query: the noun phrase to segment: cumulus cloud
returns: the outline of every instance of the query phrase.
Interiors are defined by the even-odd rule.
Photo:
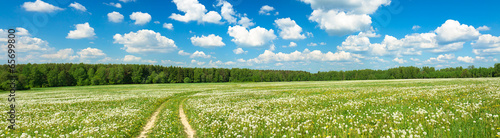
[[[298,45],[294,42],[290,42],[289,46],[287,47],[296,47]]]
[[[325,0],[300,0],[305,3],[310,4],[312,9],[334,9],[343,11],[350,12],[357,14],[371,14],[375,12],[378,8],[382,6],[386,6],[390,4],[392,0],[360,0],[356,1],[348,0],[337,0],[333,1]]]
[[[141,61],[142,58],[141,57],[137,57],[132,55],[125,55],[125,57],[123,59],[124,62],[137,62]]]
[[[191,53],[185,52],[183,51],[185,50],[181,50],[177,53],[180,55],[185,56],[191,55]]]
[[[25,28],[17,27],[16,30],[16,37],[18,37],[16,41],[16,52],[39,52],[52,50],[54,48],[49,47],[49,43],[46,41],[39,38],[33,37],[31,35]],[[7,37],[8,33],[8,29],[0,29],[0,42],[7,42],[8,38]],[[2,47],[7,47],[7,43],[1,43]]]
[[[103,53],[102,50],[96,48],[92,48],[88,47],[89,48],[83,49],[80,51],[76,53],[80,56],[81,59],[85,59],[94,58],[104,57],[106,54]]]
[[[114,11],[112,12],[107,14],[108,20],[108,21],[116,23],[119,23],[123,21],[124,17],[123,15],[118,12]]]
[[[191,59],[191,63],[199,66],[203,65],[207,62],[203,62],[199,61],[193,59],[192,61]]]
[[[168,30],[173,30],[173,24],[169,23],[164,23],[163,26],[163,28],[170,29]]]
[[[190,39],[193,45],[202,47],[206,48],[215,47],[221,47],[225,45],[222,41],[222,37],[214,35],[215,34],[211,34],[207,36],[202,35],[201,37],[195,36],[191,37]]]
[[[71,7],[77,10],[84,12],[88,11],[87,10],[84,6],[79,3],[76,2],[72,3],[68,6]]]
[[[490,27],[486,26],[481,26],[476,29],[479,31],[486,31],[490,30]]]
[[[291,18],[283,18],[275,20],[275,24],[279,27],[280,31],[279,34],[281,38],[286,39],[304,39],[306,38],[304,34],[300,34],[302,33],[302,28],[298,25],[297,25],[295,21],[290,19]]]
[[[462,41],[468,41],[477,39],[480,34],[478,30],[476,30],[473,26],[469,26],[465,24],[461,24],[457,21],[453,20],[447,20],[447,21],[435,30],[435,31],[437,35],[437,40],[444,43]]]
[[[44,12],[49,13],[57,11],[63,10],[62,8],[52,5],[41,0],[37,0],[34,2],[24,2],[22,6],[26,11],[35,12]]]
[[[393,59],[393,61],[398,63],[401,64],[408,62],[407,61],[403,59],[398,58],[394,58],[396,59]]]
[[[207,12],[204,5],[200,4],[197,0],[173,0],[173,1],[176,5],[178,10],[183,12],[186,14],[182,15],[175,13],[173,13],[169,18],[179,21],[184,22],[197,21],[198,23],[202,23],[206,22],[211,23],[221,23],[220,21],[222,18],[217,12],[213,11]]]
[[[337,49],[346,51],[368,51],[370,47],[369,47],[371,43],[370,42],[369,38],[372,37],[378,37],[378,35],[370,31],[368,32],[361,32],[357,35],[351,35],[346,38],[345,41],[342,42],[342,45],[337,47]]]
[[[77,39],[90,38],[94,38],[95,35],[94,28],[90,27],[89,23],[88,22],[81,24],[75,24],[76,30],[70,31],[67,36],[66,38],[71,39]]]
[[[306,45],[308,46],[317,46],[319,44],[312,42],[308,44]]]
[[[238,24],[246,28],[248,28],[255,25],[256,24],[252,22],[252,20],[247,17],[241,17],[239,21],[238,20]]]
[[[210,58],[213,56],[205,54],[203,51],[196,51],[189,57],[192,58]]]
[[[265,5],[261,7],[259,11],[259,14],[264,15],[271,15],[271,13],[270,12],[276,9],[273,9],[275,8],[268,5]]]
[[[254,47],[258,47],[262,46],[272,40],[276,39],[276,35],[274,34],[274,30],[270,29],[268,30],[259,26],[252,29],[248,30],[244,27],[238,25],[236,26],[229,26],[228,31],[227,33],[232,37],[234,38],[230,41],[232,41],[239,45],[244,46]]]
[[[106,5],[112,6],[118,8],[122,8],[122,5],[119,3],[115,3],[111,2],[109,3],[103,3]]]
[[[324,30],[331,35],[339,35],[339,36],[351,34],[356,32],[363,31],[370,29],[372,21],[369,15],[374,13],[379,7],[388,5],[392,2],[389,0],[361,0],[357,1],[345,0],[337,0],[333,1],[321,0],[300,0],[305,3],[310,4],[313,11],[308,19],[318,23],[319,27]]]
[[[135,25],[143,25],[151,21],[151,15],[147,13],[138,12],[133,12],[130,16],[130,18],[131,20],[135,20]]]
[[[234,49],[233,52],[236,54],[241,54],[245,53],[245,54],[249,51],[245,51],[241,48],[236,48],[238,49]]]
[[[417,30],[421,28],[422,27],[418,25],[414,25],[412,28],[412,30],[416,31]]]
[[[131,2],[135,2],[137,0],[118,0],[125,3]]]
[[[180,62],[169,60],[161,60],[162,65],[163,64],[170,65],[184,65],[185,63],[184,62]]]
[[[456,59],[459,61],[467,63],[473,63],[474,62],[474,58],[467,56],[461,57],[463,56],[460,56]]]
[[[361,31],[369,30],[371,27],[371,17],[365,14],[360,14],[360,15],[348,13],[341,11],[329,10],[331,11],[325,11],[321,9],[317,9],[319,10],[314,10],[309,18],[309,20],[313,21],[318,23],[320,28],[326,31],[330,35],[337,35],[339,36],[346,35]]]
[[[177,47],[174,42],[173,40],[161,35],[160,33],[152,31],[152,30],[143,29],[136,32],[131,32],[126,34],[120,35],[122,34],[115,34],[113,38],[114,40],[113,44],[114,43],[123,44],[124,46],[122,49],[126,50],[126,52],[133,53],[149,53],[153,52],[162,53],[166,53],[171,52],[177,49]]]
[[[73,49],[69,48],[60,50],[57,52],[53,54],[43,54],[39,57],[50,59],[63,59],[72,60],[78,57],[78,56],[73,55],[74,53]]]
[[[485,34],[487,35],[483,35],[479,36],[478,40],[472,43],[471,44],[473,48],[473,53],[477,55],[493,55],[500,54],[500,36],[493,36],[489,34]]]
[[[443,55],[439,55],[436,57],[432,57],[425,61],[424,62],[428,64],[432,64],[445,62],[447,61],[455,58],[455,55],[453,54],[441,54]]]
[[[222,4],[221,10],[221,14],[224,19],[230,23],[236,23],[237,19],[234,17],[236,13],[233,8],[233,7],[229,2],[222,0],[220,0],[217,6],[221,6]]]
[[[277,53],[267,50],[262,54],[255,58],[247,60],[246,62],[255,63],[261,63],[280,62],[301,61],[359,61],[358,58],[362,57],[359,55],[343,51],[339,51],[335,53],[330,52],[324,53],[323,53],[319,50],[309,51],[311,50],[306,49],[302,52],[297,51],[290,53],[283,53],[281,52]],[[245,60],[239,60],[240,62]]]

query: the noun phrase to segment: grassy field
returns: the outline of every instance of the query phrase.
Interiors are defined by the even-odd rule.
[[[248,83],[165,84],[120,85],[42,88],[17,92],[18,129],[14,131],[8,130],[7,114],[1,116],[0,125],[0,137],[137,137],[155,110],[162,106],[155,124],[149,133],[149,137],[186,137],[184,129],[179,119],[179,105],[182,105],[188,117],[189,123],[196,132],[196,137],[500,137],[500,78],[480,78],[476,79],[437,79],[403,80],[345,81]],[[8,111],[7,92],[0,92],[6,97],[0,103],[3,110]]]

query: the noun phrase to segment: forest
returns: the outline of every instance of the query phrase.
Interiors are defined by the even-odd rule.
[[[8,65],[1,65],[0,72],[1,90],[9,90],[12,78],[16,80],[16,86],[18,90],[45,87],[74,86],[101,85],[126,84],[178,83],[206,83],[229,82],[269,82],[292,81],[322,81],[345,80],[362,80],[385,79],[406,79],[429,78],[466,78],[489,77],[500,77],[500,63],[496,63],[493,67],[479,67],[477,68],[472,65],[466,68],[461,67],[437,69],[433,67],[416,67],[412,66],[391,68],[386,70],[374,70],[368,69],[344,71],[333,71],[312,73],[304,71],[276,70],[262,70],[239,68],[225,69],[227,68],[200,68],[178,67],[172,66],[166,67],[158,65],[118,64],[85,64],[61,63],[29,64],[16,65],[14,76],[10,73],[11,69]]]

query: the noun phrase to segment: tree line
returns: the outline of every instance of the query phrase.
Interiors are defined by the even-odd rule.
[[[198,68],[178,67],[172,66],[166,67],[158,65],[118,64],[81,64],[66,63],[58,64],[54,63],[40,64],[21,64],[16,66],[16,85],[18,90],[43,87],[74,86],[101,85],[124,84],[142,84],[165,83],[205,83],[228,82],[269,82],[292,81],[320,81],[343,80],[363,80],[386,79],[405,79],[428,78],[465,78],[488,77],[500,77],[500,63],[496,63],[493,67],[478,67],[470,66],[466,68],[461,67],[437,69],[433,67],[416,67],[412,66],[391,68],[386,70],[374,70],[368,69],[344,71],[332,71],[312,73],[304,71],[276,70],[262,70],[239,68],[225,69],[227,68]],[[1,65],[0,74],[1,89],[5,90],[10,89],[10,68],[6,65]]]

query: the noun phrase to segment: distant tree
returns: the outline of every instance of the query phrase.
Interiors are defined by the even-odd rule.
[[[185,77],[187,78],[184,78],[183,82],[186,83],[191,83],[191,79],[189,77]]]

